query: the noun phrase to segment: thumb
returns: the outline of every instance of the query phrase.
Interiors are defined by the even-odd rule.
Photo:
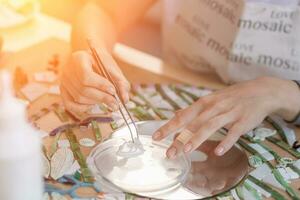
[[[130,84],[123,74],[121,70],[116,62],[110,53],[106,50],[102,48],[97,50],[100,56],[104,66],[105,66],[106,70],[108,70],[117,88],[116,88],[120,95],[122,101],[126,103],[127,102],[129,101],[129,98]]]

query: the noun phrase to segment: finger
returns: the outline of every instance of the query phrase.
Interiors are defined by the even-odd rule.
[[[211,119],[201,126],[198,131],[194,134],[194,136],[184,147],[184,152],[187,153],[188,153],[194,150],[199,146],[213,134],[221,128],[225,126],[225,125],[233,122],[236,120],[237,116],[235,112],[229,112],[217,116]]]
[[[246,120],[241,120],[234,123],[234,124],[229,130],[226,136],[215,149],[215,153],[217,156],[221,156],[225,154],[228,150],[230,150],[233,145],[237,142],[240,136],[250,131],[252,128],[247,125],[248,124]]]
[[[198,113],[202,106],[197,104],[193,104],[193,105],[187,108],[176,112],[174,117],[167,123],[164,125],[153,134],[153,139],[156,140],[161,140],[170,134],[178,130],[183,127],[193,119],[197,116]]]
[[[105,78],[98,74],[93,71],[93,65],[94,63],[93,59],[90,54],[84,51],[78,53],[74,53],[73,57],[74,61],[75,62],[71,63],[75,65],[75,74],[78,80],[82,85],[95,88],[102,91],[112,95],[115,94],[115,89],[112,83],[111,83]],[[68,73],[71,74],[73,73]]]
[[[229,124],[228,124],[225,126],[223,127],[228,130],[232,128],[231,127],[235,124],[231,123]]]
[[[116,91],[112,83],[111,83],[106,79],[100,75],[94,72],[88,72],[83,76],[85,77],[81,80],[81,84],[84,86],[88,87],[92,87],[93,88],[109,94],[112,95],[116,94]]]
[[[173,143],[173,146],[167,150],[166,155],[169,159],[174,159],[177,155],[178,157],[179,152],[182,152],[183,146],[183,144],[177,140],[176,139]]]
[[[221,101],[217,103],[213,104],[207,108],[202,112],[198,115],[198,117],[188,124],[186,128],[187,129],[192,132],[196,132],[202,125],[203,124],[214,117],[223,113],[227,112],[232,109],[232,104],[230,100],[228,101]]]
[[[176,140],[181,142],[184,146],[185,145],[190,141],[193,136],[193,133],[197,132],[201,126],[211,119],[213,119],[213,118],[221,113],[224,113],[224,111],[231,107],[225,102],[224,101],[221,107],[220,104],[215,104],[210,107],[203,112],[199,114],[199,116],[190,122],[182,132],[180,133],[178,137],[176,137]],[[192,147],[192,145],[190,144],[185,148],[187,148],[186,151],[190,151],[190,150]],[[178,148],[176,144],[174,148]]]
[[[68,91],[73,100],[77,102],[77,103],[89,105],[93,105],[97,103],[98,102],[94,100],[80,95],[80,90],[76,88],[75,84],[73,84],[71,80],[70,80],[66,77],[61,81],[61,85],[65,88],[68,88]]]
[[[181,133],[180,132],[174,140],[171,146],[167,151],[166,154],[168,158],[172,159],[176,157],[178,152],[183,152],[183,148],[186,143],[193,137],[193,133],[186,129],[184,129]]]
[[[193,136],[194,135],[190,130],[186,129],[185,129],[179,133],[176,137],[175,139],[174,137],[174,142],[175,140],[177,141],[184,145],[188,143]]]
[[[62,100],[67,110],[68,110],[72,113],[73,112],[77,113],[81,113],[85,112],[90,109],[90,106],[86,105],[83,105],[73,102],[72,98],[66,89],[61,85],[60,89],[61,91]]]
[[[169,134],[185,126],[192,121],[205,107],[213,102],[215,98],[212,94],[203,98],[201,98],[191,106],[183,110],[176,113],[175,117],[171,119],[169,123],[168,123],[162,127],[153,135],[153,139],[156,140],[160,140],[167,136]],[[191,124],[191,127],[186,128],[192,132],[195,132],[201,124],[201,120],[202,121],[212,115],[215,115],[216,111],[218,111],[218,109],[213,109],[216,110],[210,113],[211,109],[208,109],[206,113],[205,111],[202,117],[201,115],[202,120],[201,119],[199,124],[198,120],[194,120],[195,122],[196,123]],[[183,118],[182,120],[180,119]]]
[[[129,100],[130,85],[128,81],[126,80],[117,80],[116,82],[118,90],[119,90],[120,94],[122,99],[121,100],[125,103],[127,103]]]
[[[103,64],[109,72],[111,74],[113,81],[114,81],[123,101],[126,102],[129,100],[129,96],[128,94],[130,90],[130,85],[129,83],[123,74],[118,65],[113,58],[109,52],[104,49],[97,49],[97,50],[100,54]]]
[[[179,133],[175,133],[174,138],[173,136],[173,141],[181,134]]]
[[[116,78],[118,80],[125,79],[125,78],[117,63],[116,63],[114,59],[108,51],[103,48],[98,48],[97,51],[100,56],[101,60],[103,64],[113,77],[114,78]]]
[[[167,157],[171,159],[175,158],[178,154],[185,151],[186,146],[194,136],[194,132],[193,134],[189,129],[184,129],[184,130],[180,132],[176,138],[174,140],[172,144],[168,149],[166,153]]]
[[[74,101],[81,104],[87,104],[92,105],[100,103],[104,103],[109,106],[112,110],[117,110],[118,106],[116,101],[114,97],[108,94],[94,88],[89,87],[80,85],[81,84],[72,83],[71,79],[70,78],[66,76],[64,81],[63,79],[62,84],[68,84],[65,82],[69,81],[70,83],[64,88],[68,88],[72,97],[73,97]]]
[[[109,106],[112,110],[116,110],[118,109],[118,105],[115,98],[113,96],[109,95],[108,94],[101,91],[97,90],[93,88],[84,88],[81,93],[81,95],[91,99],[93,99],[99,103],[103,103]]]

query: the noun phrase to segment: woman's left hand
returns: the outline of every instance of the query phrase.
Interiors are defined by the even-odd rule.
[[[172,144],[166,153],[168,158],[175,158],[180,152],[188,153],[196,149],[213,134],[221,128],[225,127],[229,130],[227,135],[214,150],[216,155],[220,156],[227,152],[236,142],[240,136],[248,132],[259,125],[267,116],[273,113],[278,114],[287,120],[292,120],[300,110],[300,93],[297,84],[291,81],[274,78],[264,77],[234,85],[201,98],[188,108],[181,110],[176,113],[175,117],[157,131],[153,136],[153,140],[161,140],[171,134],[184,127],[184,129],[174,140]]]

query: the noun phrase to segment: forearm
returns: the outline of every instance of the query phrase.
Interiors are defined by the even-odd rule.
[[[87,50],[87,44],[86,40],[91,39],[95,45],[95,46],[100,47],[104,47],[109,50],[112,50],[113,46],[116,41],[117,37],[117,32],[115,28],[114,23],[111,17],[99,6],[91,2],[84,6],[84,7],[79,13],[73,25],[72,36],[72,47],[73,51],[80,50]]]
[[[87,48],[86,39],[88,38],[93,40],[94,44],[100,48],[104,46],[110,51],[116,41],[118,35],[128,28],[130,26],[136,23],[147,10],[156,0],[128,0],[124,1],[120,0],[90,0],[79,13],[73,25],[72,42],[73,50],[85,49]]]

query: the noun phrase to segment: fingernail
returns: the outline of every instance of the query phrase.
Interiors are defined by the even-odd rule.
[[[192,145],[193,144],[189,143],[185,145],[184,150],[185,153],[189,153],[192,149]]]
[[[177,149],[175,147],[171,147],[168,151],[167,153],[167,157],[170,159],[172,159],[176,157]]]
[[[154,140],[158,140],[161,136],[161,133],[159,132],[157,132],[153,134],[153,138]]]
[[[215,150],[215,152],[218,156],[222,156],[224,153],[224,147],[217,147]]]

